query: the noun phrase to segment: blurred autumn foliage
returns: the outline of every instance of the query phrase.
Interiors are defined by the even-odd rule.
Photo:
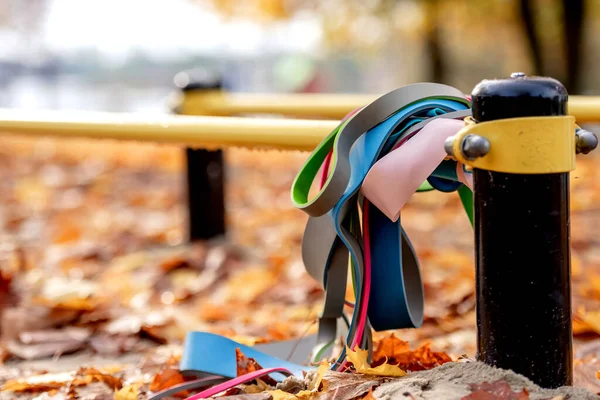
[[[7,367],[0,374],[0,382],[19,399],[49,390],[86,392],[109,386],[102,377],[107,374],[122,380],[119,391],[125,400],[128,392],[141,395],[182,381],[175,368],[185,331],[196,330],[215,332],[248,344],[298,337],[314,332],[322,298],[322,288],[306,274],[300,259],[300,244],[306,216],[289,204],[289,187],[306,153],[227,150],[227,197],[229,241],[193,245],[184,245],[184,200],[181,151],[173,147],[123,143],[3,138],[0,152],[1,222],[0,268],[2,279],[1,353]],[[403,212],[403,223],[421,259],[426,299],[425,324],[418,329],[374,333],[373,368],[386,361],[410,371],[426,369],[475,354],[473,232],[456,195],[431,192],[415,195]],[[572,174],[572,221],[574,324],[576,351],[576,383],[596,389],[597,356],[600,352],[600,249],[595,232],[599,223],[600,176],[595,155],[578,158],[577,170]],[[50,374],[28,380],[38,369],[66,368],[76,372],[87,359],[96,372],[77,372]],[[63,354],[56,365],[50,359]]]
[[[289,188],[307,153],[227,150],[227,201],[229,236],[226,241],[185,244],[184,162],[180,148],[129,143],[21,139],[3,136],[0,148],[0,358],[0,393],[13,399],[60,400],[72,398],[134,400],[187,381],[177,368],[185,333],[194,330],[213,332],[249,345],[269,341],[297,338],[315,332],[322,299],[322,288],[306,274],[300,258],[300,242],[307,216],[290,205]],[[442,81],[468,91],[482,78],[505,75],[516,70],[535,71],[559,78],[575,91],[600,90],[600,81],[594,76],[600,24],[585,24],[580,37],[566,26],[583,15],[562,16],[560,1],[326,0],[189,0],[208,4],[228,19],[243,18],[274,25],[311,13],[319,16],[326,52],[342,56],[351,50],[368,64],[371,56],[383,53],[385,61],[403,63],[410,79]],[[403,223],[418,253],[422,266],[426,300],[424,325],[418,329],[374,333],[373,362],[362,371],[392,370],[398,375],[425,370],[476,355],[473,232],[455,194],[432,192],[416,195],[403,211]],[[577,170],[572,174],[571,227],[576,384],[598,392],[600,344],[600,244],[597,233],[600,217],[600,177],[597,154],[578,158]],[[379,378],[331,374],[306,391],[329,390],[349,398],[371,399]],[[468,399],[529,398],[526,390],[514,392],[504,381],[474,385]],[[236,356],[239,375],[261,367],[239,351]],[[228,394],[255,393],[274,383],[267,379]],[[600,16],[600,4],[588,2],[584,17],[595,22]],[[272,398],[290,398],[287,392],[271,391]],[[568,50],[573,40],[578,43],[580,56]],[[527,27],[528,11],[536,23]]]
[[[290,0],[188,0],[209,7],[227,20],[256,22],[265,26],[273,26],[309,16],[316,17],[322,32],[322,49],[328,57],[352,57],[365,63],[374,62],[384,68],[399,61],[396,82],[409,82],[424,80],[446,83],[468,92],[481,79],[508,75],[515,71],[554,77],[564,83],[571,94],[596,93],[600,88],[600,80],[595,72],[600,45],[597,38],[600,33],[600,2],[580,0]]]

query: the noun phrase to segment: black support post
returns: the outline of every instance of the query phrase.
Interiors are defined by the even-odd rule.
[[[187,172],[188,220],[188,236],[190,241],[208,240],[225,234],[224,172],[223,154],[221,150],[209,150],[186,148]],[[202,70],[192,70],[178,74],[175,79],[176,84],[182,92],[184,97],[187,93],[199,91],[203,92],[222,90],[222,80],[218,76],[209,74]]]
[[[551,388],[572,384],[573,371],[570,270],[569,173],[528,174],[513,174],[474,169],[474,197],[478,350],[478,359],[488,364],[523,374],[542,387]],[[560,82],[549,78],[528,77],[518,72],[507,79],[482,81],[472,92],[473,120],[481,122],[517,117],[566,115],[568,94]]]

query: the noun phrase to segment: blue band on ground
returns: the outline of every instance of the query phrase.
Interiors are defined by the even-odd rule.
[[[206,332],[191,332],[186,335],[182,358],[180,362],[180,371],[185,375],[200,375],[205,374],[222,376],[228,378],[233,378],[237,376],[236,347],[247,357],[254,358],[262,368],[285,368],[291,371],[295,376],[302,377],[302,371],[308,371],[315,368],[310,366],[305,366],[287,361],[267,354],[269,350],[275,351],[277,346],[259,345],[251,347],[244,345],[222,336]],[[314,347],[317,343],[315,335],[306,338],[302,346],[305,349]],[[280,343],[281,346],[292,349],[297,340]],[[308,352],[304,354],[308,356]]]

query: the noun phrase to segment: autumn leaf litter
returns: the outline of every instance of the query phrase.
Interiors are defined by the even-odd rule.
[[[228,151],[228,202],[231,230],[230,242],[184,246],[182,158],[179,149],[160,146],[98,144],[94,142],[26,141],[5,139],[0,167],[0,187],[6,195],[0,200],[1,244],[0,249],[0,302],[2,306],[0,357],[7,362],[0,370],[0,384],[5,385],[0,398],[48,400],[92,399],[143,400],[152,392],[185,381],[176,368],[182,338],[187,330],[207,330],[250,344],[299,337],[314,332],[323,290],[304,271],[298,255],[305,216],[289,205],[289,185],[306,155],[298,153]],[[230,399],[306,398],[323,399],[523,399],[597,398],[577,388],[543,391],[521,376],[459,358],[475,354],[474,270],[472,252],[472,232],[455,195],[424,193],[414,198],[403,213],[403,222],[421,259],[426,298],[425,323],[418,329],[374,334],[374,361],[369,366],[356,359],[358,374],[325,372],[316,379],[310,373],[305,380],[289,379],[277,385],[258,382],[228,392]],[[593,157],[578,160],[578,180],[573,180],[572,219],[575,350],[586,348],[585,354],[576,351],[575,383],[598,392],[600,313],[600,252],[593,239],[600,217],[594,205],[600,203],[600,176]],[[92,361],[104,356],[105,364],[81,365],[81,356],[88,354]]]

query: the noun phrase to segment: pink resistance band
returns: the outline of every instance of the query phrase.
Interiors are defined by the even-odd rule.
[[[466,173],[464,169],[464,164],[457,162],[456,172],[458,180],[463,183],[467,185],[472,191],[473,188],[473,178],[471,173]],[[396,150],[398,148],[408,140],[419,132],[415,132],[413,135],[403,138],[399,143],[394,146],[392,150]],[[469,99],[470,101],[470,96],[467,96]]]
[[[451,119],[437,119],[427,124],[418,135],[414,135],[412,139],[403,143],[403,146],[390,152],[374,164],[363,181],[362,192],[374,205],[392,221],[396,221],[399,217],[400,210],[427,177],[445,158],[444,142],[448,137],[457,133],[464,125],[463,121]],[[466,177],[461,165],[457,170],[458,180],[471,187],[471,183]],[[402,185],[390,185],[389,182],[402,182]]]
[[[209,398],[219,393],[232,388],[236,386],[273,373],[281,373],[289,376],[293,375],[290,371],[284,368],[271,368],[269,369],[263,369],[252,372],[230,380],[187,398],[184,400],[196,400]]]

